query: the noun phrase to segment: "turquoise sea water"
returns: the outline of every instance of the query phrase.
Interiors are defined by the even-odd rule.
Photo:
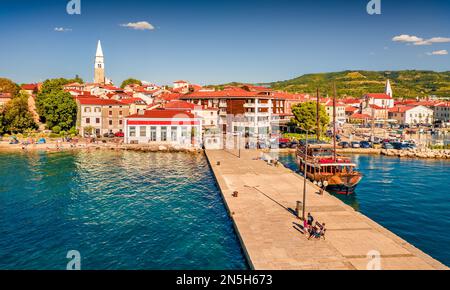
[[[359,170],[364,174],[364,178],[358,187],[355,195],[347,197],[336,195],[342,200],[356,209],[443,263],[450,267],[450,161],[422,160],[391,158],[379,156],[372,156],[354,155],[353,159],[358,165]],[[286,166],[296,171],[295,155],[283,154],[280,159]]]
[[[185,154],[153,154],[122,152],[80,152],[76,153],[58,153],[0,154],[0,269],[66,269],[68,251],[75,250],[81,253],[81,269],[247,269],[247,265],[205,157]]]

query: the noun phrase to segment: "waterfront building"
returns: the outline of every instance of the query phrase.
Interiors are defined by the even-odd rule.
[[[123,132],[124,126],[124,118],[129,116],[130,106],[119,101],[115,100],[95,98],[88,98],[82,97],[77,99],[78,110],[77,119],[77,128],[82,136],[89,135],[102,136],[105,134]]]
[[[397,106],[389,110],[389,119],[396,120],[398,124],[405,125],[410,125],[425,124],[429,125],[433,124],[434,120],[434,111],[424,106]]]
[[[267,89],[258,91],[249,91],[236,87],[228,87],[223,90],[207,92],[203,91],[195,92],[181,96],[180,99],[201,106],[218,109],[219,111],[219,125],[222,132],[233,133],[243,133],[247,136],[259,138],[268,138],[272,132],[272,120],[274,116],[284,114],[285,103],[284,99],[274,97],[273,92]]]
[[[433,108],[435,121],[437,121],[441,123],[450,123],[450,102],[442,102],[438,104],[436,104]]]
[[[179,146],[201,148],[201,142],[202,123],[200,118],[189,111],[179,110],[172,110],[157,109],[153,110],[149,110],[125,117],[125,143],[130,144],[155,144]]]
[[[185,101],[175,100],[164,104],[163,107],[167,110],[187,110],[193,112],[197,116],[201,118],[202,126],[203,130],[205,131],[212,132],[210,131],[216,132],[219,128],[219,109],[217,108],[196,105]]]

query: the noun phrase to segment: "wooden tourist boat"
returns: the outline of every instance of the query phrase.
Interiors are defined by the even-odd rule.
[[[318,143],[310,145],[302,144],[298,147],[296,157],[299,168],[303,174],[305,170],[306,165],[306,177],[312,181],[320,187],[323,187],[327,190],[333,193],[349,195],[353,193],[362,178],[362,174],[356,170],[357,165],[351,162],[350,158],[335,154],[334,146],[330,144],[316,144]]]

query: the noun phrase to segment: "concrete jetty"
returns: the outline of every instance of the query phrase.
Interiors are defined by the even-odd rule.
[[[261,160],[254,160],[261,155],[259,151],[243,150],[239,159],[237,151],[205,151],[208,158],[250,267],[256,270],[315,270],[353,270],[380,269],[391,270],[401,269],[408,270],[447,270],[447,267],[429,256],[394,234],[329,194],[319,195],[316,186],[307,182],[306,212],[311,212],[315,219],[326,224],[327,231],[325,240],[308,240],[306,235],[302,235],[302,221],[297,218],[293,212],[297,202],[302,200],[303,192],[303,177],[282,166],[270,166]],[[238,191],[238,197],[233,196],[234,191]]]

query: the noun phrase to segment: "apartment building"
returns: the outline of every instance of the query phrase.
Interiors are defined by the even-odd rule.
[[[124,128],[124,118],[129,115],[130,107],[128,105],[116,100],[93,98],[86,98],[82,97],[77,99],[78,110],[77,123],[77,128],[82,136],[90,135],[101,136],[112,133],[123,132]]]

